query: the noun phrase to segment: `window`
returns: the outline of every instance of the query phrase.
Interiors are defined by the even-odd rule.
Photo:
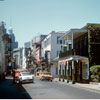
[[[61,37],[57,36],[57,44],[59,44],[59,38]]]
[[[70,43],[69,45],[69,50],[73,49],[72,48],[72,45]]]
[[[63,40],[63,44],[65,44],[65,40]]]
[[[62,40],[60,40],[60,44],[62,44]]]
[[[64,47],[64,52],[67,51],[67,47]]]
[[[57,53],[56,57],[58,57],[60,52],[58,50]]]
[[[45,47],[50,44],[51,40],[50,42],[50,38],[48,38],[44,43],[44,47]]]
[[[44,47],[46,47],[46,40],[44,43]]]
[[[59,40],[60,36],[57,36],[57,44],[62,44],[62,40]]]

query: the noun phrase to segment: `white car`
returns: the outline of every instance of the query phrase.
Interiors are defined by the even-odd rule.
[[[18,77],[18,83],[21,83],[30,82],[34,83],[34,75],[33,75],[29,72],[20,72],[20,75]]]

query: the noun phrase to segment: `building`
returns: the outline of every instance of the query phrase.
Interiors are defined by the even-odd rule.
[[[4,62],[6,62],[2,65],[7,73],[7,74],[11,74],[10,73],[12,69],[12,65],[13,55],[13,49],[18,48],[18,42],[15,42],[15,37],[13,33],[13,30],[10,26],[9,30],[9,34],[7,33],[7,29],[5,27],[5,23],[2,21],[0,24],[1,38],[1,42],[2,40],[1,45],[2,48],[1,47],[0,49],[2,49],[1,52],[3,49],[3,52],[2,51],[1,55],[3,55],[3,53],[4,52],[5,53],[4,56],[5,57],[1,56],[4,58],[1,58],[3,60],[2,63]]]
[[[15,48],[18,48],[18,42],[15,41],[15,35],[14,35],[12,27],[10,27],[9,30],[9,36],[11,39],[11,48],[12,52]]]
[[[35,36],[32,40],[31,44],[32,44],[31,48],[32,52],[32,55],[34,58],[35,59],[33,63],[37,65],[38,65],[38,67],[42,65],[40,65],[41,53],[41,41],[48,35],[37,35],[39,36]]]
[[[13,67],[14,69],[18,68],[22,68],[22,48],[17,48],[13,50],[13,61],[14,59],[13,63]]]
[[[34,37],[33,39],[31,40],[31,50],[32,50],[33,57],[35,55],[35,52],[37,47],[36,45],[41,45],[41,42],[47,35],[39,35]],[[40,55],[41,55],[41,52],[40,52]],[[41,50],[40,51],[41,51]]]
[[[41,51],[41,45],[37,43],[34,43],[34,56],[36,60],[36,63],[39,64],[40,63]]]
[[[3,37],[4,34],[1,28],[1,25],[0,27],[0,80],[2,80],[4,72],[7,70],[5,63],[5,45],[2,37]]]
[[[4,21],[1,21],[0,24],[0,26],[2,30],[3,34],[7,34],[7,29],[5,28],[5,24],[6,25]]]
[[[28,42],[24,43],[24,45],[22,55],[22,60],[23,58],[22,63],[22,67],[25,68],[27,67],[27,62],[29,54],[30,48],[30,42]]]
[[[5,24],[6,23],[2,22],[0,24],[0,76],[2,80],[2,74],[3,76],[4,72],[8,72],[11,67],[11,48],[10,50],[11,38],[10,40],[9,36],[6,31]]]
[[[8,33],[10,40],[10,41],[9,45],[8,45],[10,49],[8,50],[10,50],[11,60],[11,61],[8,67],[8,70],[12,70],[13,67],[16,67],[14,66],[13,65],[12,59],[13,61],[13,50],[16,48],[18,48],[18,42],[15,41],[15,35],[14,35],[12,27],[9,27],[9,31],[8,29],[9,33],[9,35]]]
[[[34,45],[34,43],[39,43],[40,45],[41,41],[42,40],[48,35],[41,35],[43,34],[36,36],[32,39]]]
[[[53,61],[55,58],[59,56],[59,53],[61,49],[61,45],[66,43],[64,42],[66,41],[59,40],[60,37],[66,33],[64,32],[57,32],[53,31],[51,32],[42,40],[41,45],[41,57],[45,59],[46,61],[46,65],[50,70],[52,75],[55,76],[56,76],[57,66],[55,67],[52,66],[51,65]],[[50,65],[51,67],[50,69]]]
[[[61,80],[61,75],[63,78],[63,82],[65,78],[66,78],[68,83],[70,79],[73,82],[71,83],[80,82],[88,82],[89,80],[89,70],[90,66],[96,64],[100,64],[99,60],[100,58],[100,51],[99,53],[100,47],[100,24],[87,24],[86,26],[80,29],[71,29],[64,34],[60,39],[63,40],[71,40],[71,48],[68,48],[65,52],[61,51],[59,55],[58,64],[58,68],[59,80]]]
[[[30,48],[30,42],[26,42],[25,44],[24,42],[24,47],[26,48]]]

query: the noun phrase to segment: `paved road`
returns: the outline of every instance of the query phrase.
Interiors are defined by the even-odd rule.
[[[16,84],[13,84],[12,82],[12,78],[10,78],[8,77],[5,81],[1,82],[0,83],[0,99],[32,99],[30,98],[37,99],[74,99],[72,98],[77,99],[98,99],[96,98],[100,99],[100,93],[97,93],[89,90],[81,89],[77,87],[73,87],[65,84],[60,84],[56,82],[41,81],[37,78],[35,78],[35,83],[29,83],[20,85]]]
[[[0,82],[0,99],[31,99],[30,95],[29,95],[25,89],[24,90],[23,86],[17,84],[13,84],[12,79],[11,77],[7,77],[5,80],[5,81]]]
[[[100,96],[100,93],[98,93],[91,91],[83,89],[82,89],[75,87],[69,86],[64,84],[60,84],[55,82],[41,81],[37,78],[35,78],[35,83],[33,84],[23,84],[23,86],[27,91],[33,99],[74,99],[72,98],[77,99],[96,99],[98,98],[99,100]]]

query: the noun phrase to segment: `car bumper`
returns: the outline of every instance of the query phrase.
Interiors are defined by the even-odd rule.
[[[43,80],[53,80],[53,78],[47,77],[42,77]]]
[[[21,80],[19,81],[23,83],[26,82],[34,82],[34,79],[26,79],[25,80]]]

